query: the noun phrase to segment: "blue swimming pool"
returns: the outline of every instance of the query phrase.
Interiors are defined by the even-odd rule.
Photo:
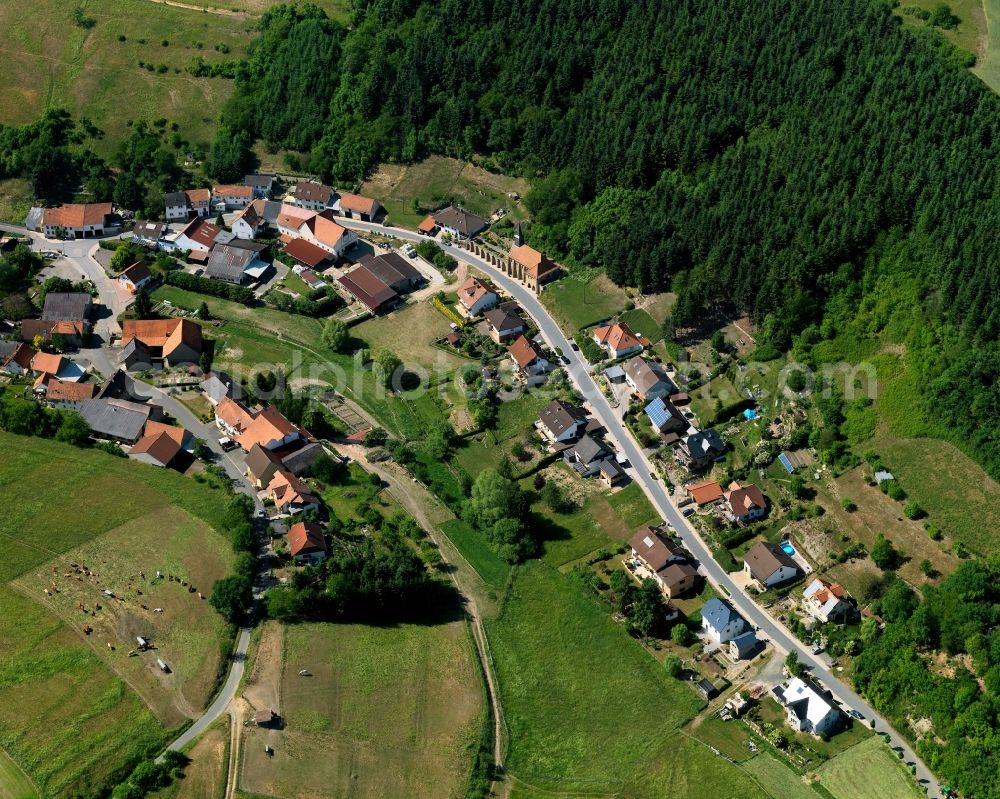
[[[782,550],[788,555],[791,556],[795,556],[795,549],[790,543],[786,542],[781,545]]]

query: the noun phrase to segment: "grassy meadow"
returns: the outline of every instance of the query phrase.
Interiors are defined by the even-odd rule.
[[[626,292],[616,285],[600,270],[581,269],[572,272],[547,286],[541,295],[542,303],[567,334],[571,334],[609,318],[623,310],[627,300]]]
[[[96,791],[108,777],[170,738],[170,730],[203,707],[215,683],[224,631],[214,611],[176,583],[157,585],[140,581],[140,569],[152,578],[157,568],[198,581],[203,591],[228,570],[231,555],[225,541],[208,526],[218,522],[226,496],[178,474],[51,441],[0,433],[0,500],[6,509],[0,527],[5,557],[0,570],[0,746],[47,797]],[[127,658],[137,634],[151,636],[175,671],[163,676],[148,657]],[[85,563],[97,576],[74,573],[72,562]],[[165,607],[154,619],[139,603]],[[101,593],[106,586],[122,598],[112,601]]]
[[[880,737],[875,736],[852,748],[816,769],[821,778],[821,784],[837,799],[883,799],[888,796],[897,799],[915,799],[924,795],[916,785],[907,769]]]

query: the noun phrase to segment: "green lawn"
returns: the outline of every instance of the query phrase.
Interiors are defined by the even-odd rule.
[[[0,751],[0,799],[38,799],[38,793],[28,778],[6,754]]]
[[[986,46],[985,51],[980,57],[975,72],[981,79],[995,91],[1000,91],[1000,0],[982,0],[982,7],[986,23]]]
[[[488,625],[512,744],[506,765],[515,776],[537,786],[564,791],[607,790],[647,758],[668,733],[696,712],[699,701],[684,685],[670,679],[648,655],[571,579],[540,563],[534,561],[520,568],[502,615]],[[656,713],[650,713],[646,704],[650,696],[656,696]]]
[[[816,769],[821,777],[823,786],[838,799],[884,799],[889,796],[895,799],[915,799],[924,795],[917,786],[907,769],[881,737],[873,736],[868,740],[852,748]]]
[[[757,779],[775,799],[817,799],[822,795],[812,787],[803,781],[802,777],[795,773],[788,764],[766,750],[743,764],[743,768]],[[882,799],[895,798],[895,794],[884,794]]]
[[[748,741],[760,742],[747,726],[741,722],[732,720],[726,721],[714,715],[703,720],[691,730],[691,734],[699,740],[722,751],[725,755],[739,762],[746,761],[755,756],[747,745]]]
[[[484,534],[474,529],[462,520],[454,519],[439,525],[440,529],[448,538],[487,584],[494,588],[501,588],[505,585],[511,568],[502,560],[497,555],[486,539]]]
[[[627,323],[633,331],[648,338],[654,344],[662,339],[662,320],[656,321],[646,310],[640,309],[632,309],[621,314],[619,318],[621,322]]]
[[[541,294],[542,302],[564,330],[571,335],[582,329],[614,316],[624,309],[627,299],[624,290],[614,284],[601,270],[577,270],[548,285]]]

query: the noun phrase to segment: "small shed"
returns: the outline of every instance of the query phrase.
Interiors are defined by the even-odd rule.
[[[696,691],[706,699],[710,699],[718,694],[718,691],[710,681],[706,679],[700,679],[695,685]]]
[[[603,374],[611,384],[618,384],[624,382],[626,374],[624,370],[621,366],[615,365],[604,370]]]
[[[266,708],[257,711],[254,716],[254,722],[257,727],[274,727],[278,725],[280,718],[271,708]]]
[[[895,479],[893,474],[887,470],[881,469],[874,472],[874,478],[878,484],[880,484],[887,481],[891,481]]]

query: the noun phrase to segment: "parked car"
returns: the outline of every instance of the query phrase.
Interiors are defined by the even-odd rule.
[[[851,709],[847,714],[858,720],[863,720],[865,716],[855,709]]]
[[[686,517],[690,517],[695,511],[696,510],[692,507],[686,507],[682,512],[682,514]]]
[[[579,351],[579,347],[575,342],[571,342],[571,349],[575,351]]]

